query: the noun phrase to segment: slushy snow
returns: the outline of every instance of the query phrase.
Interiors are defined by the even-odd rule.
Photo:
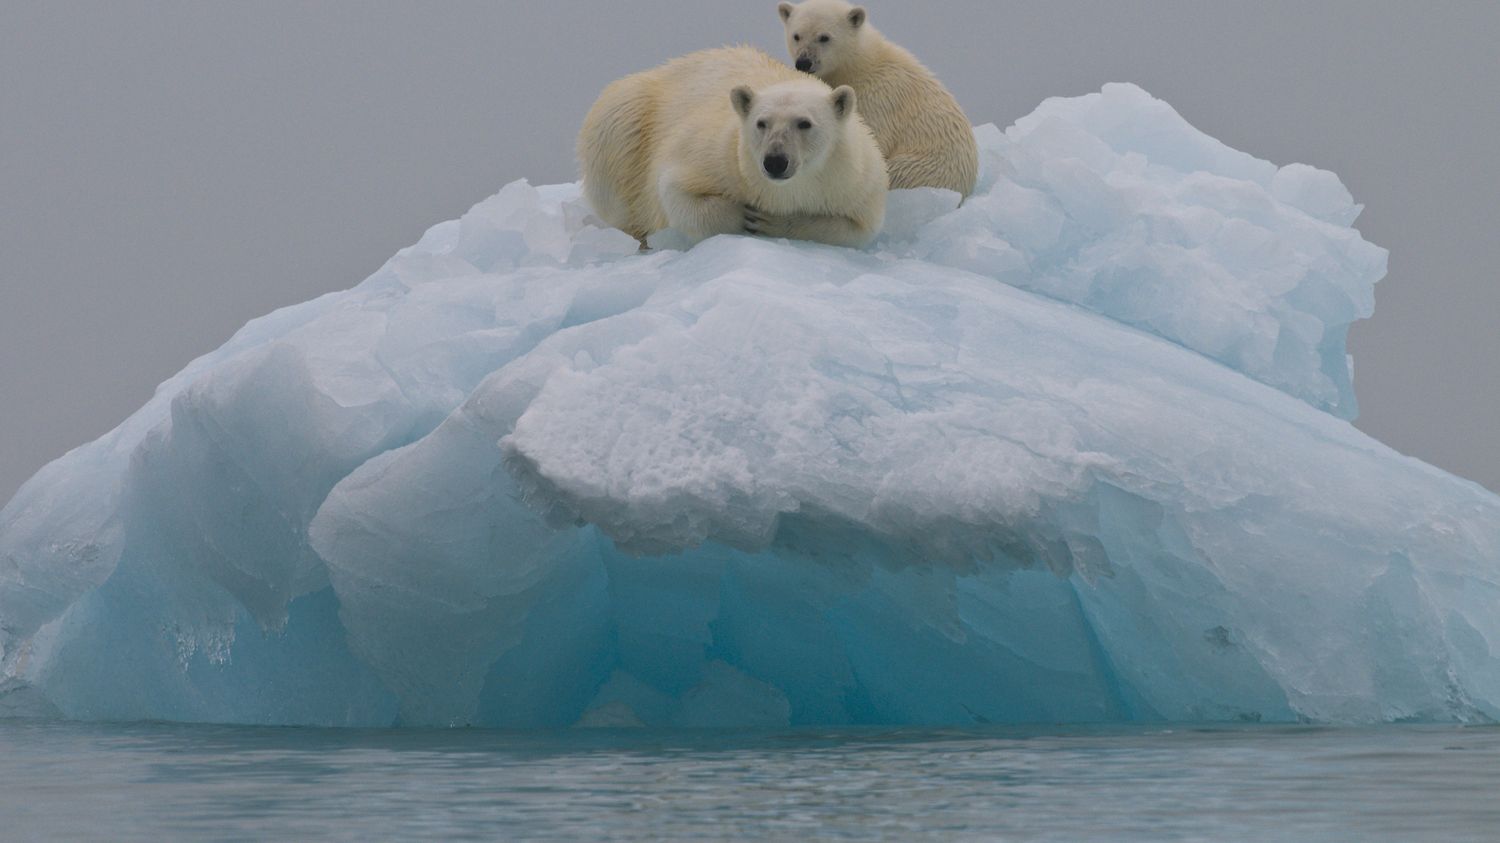
[[[885,234],[867,251],[730,236],[650,252],[596,221],[573,186],[510,185],[457,221],[440,224],[357,287],[263,317],[170,380],[119,429],[45,467],[0,514],[0,714],[284,724],[767,727],[805,724],[1108,721],[1487,721],[1500,714],[1500,498],[1358,433],[1345,338],[1349,323],[1369,315],[1387,255],[1350,227],[1360,210],[1334,174],[1299,165],[1279,168],[1218,144],[1137,87],[1117,84],[1087,97],[1051,100],[1006,131],[978,128],[984,175],[968,203],[936,190],[895,193]]]

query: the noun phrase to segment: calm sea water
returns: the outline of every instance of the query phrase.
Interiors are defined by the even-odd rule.
[[[574,732],[544,735],[478,731],[352,731],[161,725],[97,725],[0,722],[0,839],[296,839],[386,840],[423,837],[529,840],[878,839],[901,840],[1402,840],[1500,840],[1500,728],[1398,727],[1364,730],[1264,727],[943,731],[887,730],[797,731],[779,734]]]

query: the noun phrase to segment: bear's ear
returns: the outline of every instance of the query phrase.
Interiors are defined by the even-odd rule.
[[[841,120],[845,119],[854,112],[856,105],[856,94],[852,87],[845,85],[834,90],[831,101],[836,116]]]
[[[731,100],[734,108],[743,120],[748,118],[754,101],[754,92],[747,86],[738,86],[731,91]]]
[[[848,14],[848,19],[853,29],[859,29],[867,20],[867,11],[862,7],[854,7]]]
[[[778,11],[781,18],[784,22],[788,22],[794,10],[793,3],[783,2],[778,5]]]

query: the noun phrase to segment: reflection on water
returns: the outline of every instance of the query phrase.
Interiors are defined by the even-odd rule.
[[[1306,727],[799,731],[781,734],[573,732],[541,735],[477,731],[351,731],[160,725],[100,725],[0,722],[0,839],[385,839],[418,837],[589,840],[729,839],[1292,840],[1487,840],[1500,838],[1500,728],[1419,727],[1343,730]]]

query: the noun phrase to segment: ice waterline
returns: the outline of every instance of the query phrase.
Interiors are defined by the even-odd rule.
[[[1088,97],[1050,100],[1006,131],[978,128],[984,175],[969,202],[934,190],[893,194],[885,235],[867,252],[736,237],[640,254],[629,236],[599,226],[572,185],[533,188],[519,181],[400,253],[359,286],[254,320],[220,349],[192,363],[114,432],[48,465],[0,513],[0,715],[337,725],[673,726],[1163,720],[1478,721],[1500,718],[1500,498],[1359,434],[1345,341],[1349,324],[1370,314],[1387,255],[1350,227],[1360,210],[1334,174],[1299,165],[1280,168],[1218,144],[1137,87],[1116,84]]]

